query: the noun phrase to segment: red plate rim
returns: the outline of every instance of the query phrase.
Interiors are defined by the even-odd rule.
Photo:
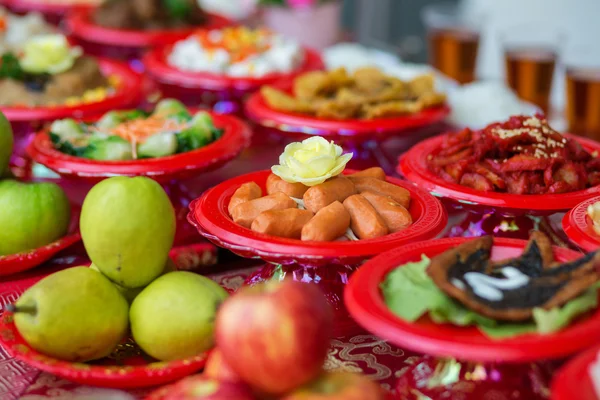
[[[184,171],[196,171],[205,170],[235,158],[245,148],[249,145],[251,134],[249,127],[236,117],[209,112],[213,118],[216,126],[225,129],[223,136],[218,140],[207,146],[188,152],[165,157],[128,161],[96,161],[73,156],[62,153],[54,148],[46,131],[38,133],[29,145],[27,150],[30,156],[37,162],[62,175],[74,175],[82,177],[108,177],[116,175],[157,177],[168,176]]]
[[[134,388],[154,386],[177,380],[193,373],[203,368],[209,352],[193,357],[182,360],[167,362],[157,362],[141,366],[106,366],[81,363],[73,363],[46,356],[32,349],[20,335],[12,320],[12,313],[5,311],[0,318],[0,341],[5,349],[15,358],[24,362],[38,369],[71,381],[88,385],[115,388]]]
[[[198,29],[198,27],[194,27],[175,30],[167,30],[143,31],[107,28],[94,24],[90,18],[94,9],[83,8],[72,12],[66,17],[66,25],[70,32],[75,36],[90,42],[123,47],[150,47],[172,43],[188,36]],[[208,19],[207,25],[202,25],[208,29],[217,29],[234,24],[231,20],[219,15],[207,13]]]
[[[600,332],[600,307],[596,310],[592,316],[575,323],[559,332],[547,335],[529,334],[502,340],[493,340],[480,333],[476,327],[460,327],[447,324],[435,324],[429,321],[414,323],[404,321],[388,309],[379,290],[379,286],[387,274],[397,267],[411,261],[419,261],[422,254],[433,256],[472,239],[466,238],[450,238],[409,244],[395,248],[368,261],[351,277],[344,294],[345,303],[352,317],[364,328],[388,341],[397,345],[415,351],[439,357],[453,357],[464,360],[483,362],[524,362],[558,358],[572,354],[598,343]],[[513,257],[525,248],[527,241],[518,239],[494,238],[494,250],[508,254],[497,258]],[[569,249],[554,247],[554,253],[558,260],[569,260],[581,257],[580,253]]]
[[[98,102],[73,106],[41,107],[0,107],[0,109],[10,122],[32,122],[47,121],[74,116],[78,118],[82,118],[92,116],[112,109],[116,109],[135,105],[142,97],[142,77],[124,64],[114,61],[106,59],[98,59],[102,72],[106,75],[116,75],[120,77],[121,81],[121,86],[114,95]]]
[[[577,400],[598,400],[594,386],[588,370],[592,363],[594,363],[600,351],[600,345],[588,350],[567,363],[564,367],[559,370],[553,381],[551,386],[552,400],[574,400],[573,394],[577,393]]]
[[[438,235],[445,227],[447,220],[447,214],[439,201],[426,192],[411,184],[388,176],[387,181],[410,191],[412,201],[418,203],[424,213],[410,227],[402,231],[376,239],[354,242],[324,243],[314,242],[304,242],[300,240],[275,237],[254,232],[233,222],[227,213],[227,205],[230,198],[241,184],[253,181],[264,187],[271,170],[264,170],[243,175],[226,181],[205,192],[202,196],[191,203],[188,220],[199,229],[200,233],[208,238],[216,238],[234,248],[248,249],[260,256],[279,255],[293,256],[298,259],[341,258],[346,257],[366,258],[407,242],[432,238]],[[347,169],[346,174],[356,172]]]
[[[231,77],[226,75],[206,72],[192,72],[180,70],[168,64],[166,60],[169,53],[172,52],[173,44],[158,48],[147,53],[143,60],[147,72],[157,80],[167,83],[192,88],[215,90],[222,90],[233,89],[249,91],[253,91],[258,90],[261,86],[273,83],[280,80],[290,80],[301,74],[314,70],[321,70],[325,67],[319,53],[310,49],[304,49],[305,55],[304,64],[297,69],[288,73],[271,73],[262,77]]]
[[[450,111],[449,105],[428,108],[414,114],[401,116],[368,120],[345,120],[323,119],[296,113],[288,113],[270,108],[261,93],[257,92],[251,95],[245,105],[245,110],[249,118],[256,123],[265,127],[275,127],[283,133],[287,132],[300,133],[308,135],[337,136],[346,136],[350,137],[371,136],[375,134],[387,134],[396,133],[426,126],[443,121]]]
[[[84,8],[90,8],[95,6],[93,5],[86,4],[84,0],[79,3],[75,2],[72,4],[62,4],[58,2],[55,3],[41,0],[0,0],[0,5],[9,7],[20,12],[39,12],[43,14],[51,14],[60,15],[70,11],[73,7]]]
[[[600,248],[600,236],[594,232],[592,220],[587,213],[588,206],[600,201],[600,197],[594,197],[580,203],[568,212],[563,218],[562,223],[563,229],[571,241],[586,251],[593,251]]]
[[[427,157],[434,149],[438,148],[447,134],[444,134],[425,140],[415,145],[407,152],[400,156],[397,171],[401,176],[427,190],[437,196],[451,199],[461,203],[519,210],[554,212],[563,211],[570,209],[582,201],[600,194],[600,186],[562,194],[524,195],[480,191],[457,184],[447,182],[430,171],[427,167]],[[587,139],[568,134],[562,134],[568,138],[576,140],[588,151],[600,151],[600,143]]]

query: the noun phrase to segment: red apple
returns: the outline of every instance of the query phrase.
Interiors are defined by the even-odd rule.
[[[171,386],[169,391],[164,395],[163,400],[256,400],[250,389],[247,385],[241,383],[237,383],[221,381],[202,375],[196,375],[184,379]]]
[[[317,285],[286,280],[282,282],[273,281],[242,289],[223,303],[217,316],[215,330],[217,347],[221,350],[224,359],[241,379],[260,393],[275,395],[282,395],[313,380],[320,374],[323,363],[326,357],[333,326],[333,314],[329,304]]]
[[[365,376],[359,374],[339,372],[324,373],[320,378],[306,386],[282,398],[282,400],[384,400],[386,397],[384,392],[380,386]]]
[[[204,370],[204,375],[208,377],[214,378],[222,381],[233,382],[242,382],[242,380],[224,360],[221,351],[217,348],[212,351],[206,363]]]

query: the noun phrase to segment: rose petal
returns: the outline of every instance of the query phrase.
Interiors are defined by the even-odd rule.
[[[294,158],[289,158],[288,163],[288,165],[294,175],[301,178],[310,178],[314,177],[314,175],[309,167],[305,164],[300,162]]]
[[[326,174],[333,168],[336,166],[336,159],[327,155],[322,156],[318,156],[313,158],[306,164],[313,174],[313,176],[322,176]]]
[[[315,186],[324,182],[328,179],[331,178],[331,174],[327,174],[325,175],[320,177],[310,178],[305,178],[298,181],[302,183],[306,186],[310,186],[309,187]]]

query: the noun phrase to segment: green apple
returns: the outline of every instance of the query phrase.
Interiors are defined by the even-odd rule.
[[[14,254],[40,247],[48,244],[62,237],[67,233],[70,221],[71,208],[67,196],[59,186],[53,183],[24,183],[13,180],[2,180],[0,184],[0,255]]]
[[[228,293],[216,283],[210,279],[194,273],[183,271],[166,273],[154,281],[143,290],[134,300],[130,309],[130,321],[132,335],[137,344],[149,355],[161,361],[167,361],[181,359],[194,356],[211,349],[214,345],[214,329],[216,312],[221,303],[228,297]]]
[[[0,178],[3,177],[8,170],[8,167],[14,144],[13,131],[9,121],[6,118],[2,112],[0,112]]]
[[[62,270],[46,277],[28,289],[15,304],[6,308],[15,313],[14,322],[19,332],[30,346],[41,353],[63,360],[81,362],[107,357],[126,335],[128,327],[128,303],[111,282],[101,274],[86,267],[75,267]]]

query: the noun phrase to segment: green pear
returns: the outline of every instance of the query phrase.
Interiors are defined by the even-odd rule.
[[[74,267],[57,272],[43,279],[25,291],[15,304],[6,308],[15,313],[14,322],[19,332],[30,346],[43,354],[66,361],[81,362],[107,357],[125,336],[128,329],[128,303],[111,282],[101,274],[86,267]]]
[[[161,361],[167,361],[181,359],[197,355],[214,347],[214,326],[217,309],[222,302],[228,297],[228,293],[216,283],[210,279],[194,273],[183,271],[166,273],[154,281],[139,294],[132,303],[130,310],[130,321],[132,335],[137,344],[149,355]]]
[[[61,238],[67,233],[70,221],[71,208],[67,196],[59,186],[53,183],[24,183],[13,180],[1,180],[0,185],[0,256],[19,253],[46,245]]]
[[[14,144],[13,131],[10,123],[2,112],[0,112],[0,177],[3,177],[8,172],[8,168],[10,159],[13,149]]]
[[[82,239],[89,257],[105,276],[115,283],[128,288],[140,288],[146,286],[162,273],[174,240],[175,230],[175,213],[168,196],[157,182],[145,177],[113,177],[100,182],[91,189],[83,203],[80,221]]]
[[[130,305],[137,296],[145,288],[127,288],[113,282],[115,286],[128,302]],[[167,262],[161,275],[178,270],[175,264],[170,257]],[[90,268],[101,273],[100,269],[96,265],[92,263],[90,266]]]

